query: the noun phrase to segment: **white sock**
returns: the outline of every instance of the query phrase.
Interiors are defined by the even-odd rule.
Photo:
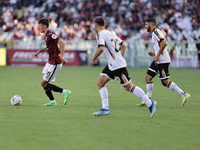
[[[154,87],[153,81],[147,81],[146,83],[147,95],[149,99],[151,99],[153,87]]]
[[[54,100],[50,100],[51,103],[56,103],[56,101]]]
[[[107,109],[109,109],[108,98],[108,92],[106,86],[102,87],[100,90],[99,88],[100,97],[101,95],[102,104],[102,108]]]
[[[63,89],[62,93],[63,95],[67,93],[67,90],[65,89]]]
[[[179,94],[183,97],[187,96],[186,95],[185,92],[184,92],[173,82],[169,81],[168,85],[166,86],[168,87]]]
[[[148,107],[150,107],[152,104],[151,100],[150,100],[144,92],[140,87],[136,86],[133,85],[130,90],[130,92],[131,92],[138,97],[144,102],[145,102]]]

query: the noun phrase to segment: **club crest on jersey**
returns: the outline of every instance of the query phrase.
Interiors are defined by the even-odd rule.
[[[55,39],[58,37],[54,34],[52,34],[52,38]]]

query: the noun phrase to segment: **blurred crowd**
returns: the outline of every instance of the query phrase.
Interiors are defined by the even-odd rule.
[[[144,21],[148,18],[156,18],[158,26],[167,36],[168,40],[187,41],[196,41],[200,35],[200,0],[122,0],[0,0],[0,41],[4,40],[19,39],[27,40],[40,39],[42,38],[38,29],[38,20],[41,18],[48,18],[50,22],[49,28],[55,31],[59,37],[65,40],[73,40],[77,41],[82,40],[94,40],[96,32],[95,33],[93,22],[92,22],[95,17],[100,15],[105,17],[107,22],[107,28],[114,31],[122,40],[128,39],[137,40],[149,40],[150,36],[144,28]]]

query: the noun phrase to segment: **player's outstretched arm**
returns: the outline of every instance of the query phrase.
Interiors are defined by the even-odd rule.
[[[38,58],[38,55],[42,52],[48,51],[46,50],[49,48],[43,48],[45,49],[38,50],[34,55],[35,58]]]
[[[66,63],[68,61],[66,60],[65,60],[63,56],[64,56],[65,46],[65,42],[60,39],[58,42],[60,49],[60,58],[62,62],[62,63]]]

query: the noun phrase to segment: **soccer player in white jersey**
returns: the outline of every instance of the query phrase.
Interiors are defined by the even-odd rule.
[[[105,84],[110,80],[114,80],[114,78],[117,78],[118,80],[126,90],[132,93],[141,99],[149,108],[150,114],[151,119],[154,115],[156,110],[156,102],[150,100],[141,88],[137,86],[132,83],[129,75],[126,68],[127,66],[125,59],[123,57],[126,49],[126,45],[123,42],[116,34],[105,29],[105,20],[103,17],[99,16],[94,19],[95,28],[97,32],[98,32],[96,37],[97,39],[98,47],[92,59],[93,63],[95,64],[99,63],[97,58],[103,51],[107,57],[108,61],[108,65],[104,68],[97,80],[97,84],[102,102],[102,108],[97,112],[93,113],[94,116],[98,116],[109,115],[110,113],[108,99],[108,92]]]
[[[152,47],[154,51],[155,52],[149,52],[148,54],[151,56],[155,56],[155,58],[154,60],[149,67],[145,78],[146,82],[147,94],[147,96],[151,99],[153,87],[153,79],[158,73],[163,86],[164,86],[171,89],[179,94],[183,97],[181,105],[181,107],[185,105],[185,104],[188,100],[190,96],[190,94],[186,93],[179,88],[175,83],[167,79],[170,77],[169,68],[170,62],[170,58],[167,46],[166,39],[162,32],[157,28],[156,27],[156,20],[154,19],[147,19],[145,22],[145,27],[147,30],[147,31],[152,33]],[[146,104],[142,102],[136,105],[140,106],[146,106]]]

